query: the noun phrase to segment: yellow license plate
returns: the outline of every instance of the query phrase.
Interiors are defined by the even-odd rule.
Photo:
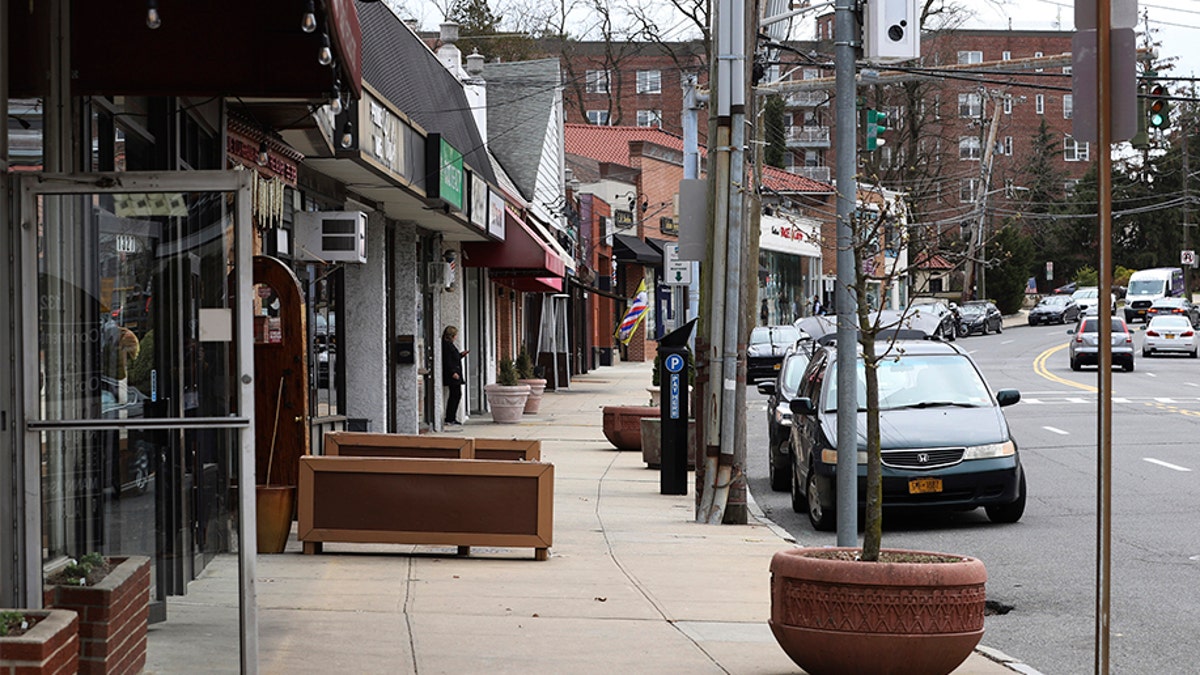
[[[942,491],[942,480],[939,478],[918,478],[909,480],[909,494],[937,493]]]
[[[1174,339],[1175,337],[1175,335],[1170,333],[1167,333],[1165,337],[1167,338],[1165,339]]]

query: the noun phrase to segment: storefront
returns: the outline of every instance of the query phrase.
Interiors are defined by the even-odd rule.
[[[819,223],[806,218],[763,214],[761,219],[758,285],[758,325],[789,324],[804,316],[812,315],[814,307],[813,297],[820,294],[821,249],[818,238],[820,229]]]

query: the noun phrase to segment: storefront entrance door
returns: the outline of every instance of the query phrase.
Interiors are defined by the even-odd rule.
[[[171,620],[170,598],[196,591],[240,599],[221,620],[241,624],[240,648],[212,644],[211,655],[240,653],[241,672],[254,672],[257,633],[253,603],[254,555],[253,491],[236,487],[254,485],[254,433],[249,423],[254,404],[249,172],[199,171],[155,174],[131,173],[32,176],[20,179],[24,455],[26,607],[41,606],[42,575],[67,560],[96,551],[108,556],[145,555],[153,561],[151,620]]]

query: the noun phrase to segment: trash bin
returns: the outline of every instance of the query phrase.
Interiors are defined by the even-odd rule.
[[[601,347],[597,348],[598,353],[598,362],[600,366],[612,366],[613,362],[612,353],[613,351],[611,347]]]

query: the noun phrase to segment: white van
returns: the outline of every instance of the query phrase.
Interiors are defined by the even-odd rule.
[[[1184,278],[1182,269],[1177,267],[1156,268],[1137,271],[1130,276],[1124,309],[1125,320],[1128,324],[1137,319],[1147,321],[1147,311],[1154,301],[1164,297],[1175,297],[1184,295]]]

